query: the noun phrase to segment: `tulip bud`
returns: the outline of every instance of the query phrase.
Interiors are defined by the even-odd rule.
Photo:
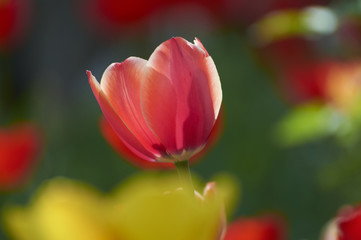
[[[180,37],[176,37],[164,42],[153,52],[148,61],[137,57],[131,57],[120,63],[113,63],[106,70],[99,84],[91,73],[87,71],[90,85],[105,117],[126,147],[136,155],[145,160],[155,162],[169,162],[173,163],[188,160],[203,149],[208,140],[219,114],[222,98],[222,93],[220,81],[214,62],[200,41],[196,38],[193,44]]]

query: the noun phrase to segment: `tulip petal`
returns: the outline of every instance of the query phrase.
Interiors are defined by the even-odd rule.
[[[164,151],[164,147],[148,126],[143,117],[140,104],[140,89],[147,61],[143,59],[134,57],[130,57],[123,62],[111,64],[106,70],[103,76],[100,84],[103,92],[116,113],[127,127],[144,147],[155,155],[162,155]]]
[[[219,112],[222,96],[219,77],[213,61],[199,41],[194,45],[181,38],[172,38],[159,46],[151,56],[147,65],[148,69],[144,79],[141,90],[142,101],[141,103],[145,119],[151,128],[157,135],[166,148],[172,151],[193,150],[203,145],[209,136]]]
[[[100,85],[97,81],[95,77],[92,75],[91,71],[86,71],[88,77],[89,83],[91,87],[93,93],[97,101],[99,102],[99,94],[101,90]]]
[[[144,148],[143,146],[134,135],[127,127],[122,120],[117,114],[105,95],[102,90],[100,85],[90,71],[86,71],[88,76],[90,85],[93,92],[96,98],[105,117],[111,125],[114,130],[125,145],[136,155],[146,160],[150,161],[154,161],[157,157],[155,155]]]
[[[141,98],[144,116],[149,125],[157,135],[166,148],[168,152],[175,152],[178,150],[175,139],[176,133],[175,129],[176,115],[176,106],[175,91],[171,83],[165,76],[150,68],[147,72],[144,81],[141,91]]]
[[[204,47],[203,45],[198,38],[195,38],[194,43],[196,46],[202,49],[203,49],[203,50],[206,54],[207,58],[209,55],[207,51]]]
[[[136,155],[126,147],[124,143],[120,140],[118,136],[109,123],[104,117],[102,117],[99,123],[102,134],[106,140],[113,148],[118,154],[126,160],[133,165],[134,165],[139,168],[146,169],[166,169],[175,168],[175,165],[173,163],[165,162],[151,162],[140,157]]]

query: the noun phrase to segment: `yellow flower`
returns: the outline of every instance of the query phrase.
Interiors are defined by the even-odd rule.
[[[132,180],[126,185],[117,190],[114,197],[119,204],[119,210],[115,215],[117,228],[125,239],[138,240],[150,239],[165,240],[185,240],[213,240],[218,239],[219,233],[221,231],[222,219],[221,213],[222,205],[221,199],[217,197],[204,199],[196,198],[193,192],[187,191],[179,188],[179,182],[178,178],[172,177],[146,177],[142,176]]]
[[[39,190],[32,203],[28,208],[13,207],[9,208],[5,211],[5,224],[7,225],[9,232],[13,235],[15,239],[24,240],[114,240],[119,239],[115,235],[108,220],[109,206],[107,203],[97,191],[84,184],[62,178],[57,178],[48,182]]]
[[[231,192],[236,192],[234,183],[230,181],[224,181],[219,184],[220,188],[218,192],[217,183],[208,183],[203,194],[194,193],[187,187],[179,188],[179,180],[176,176],[148,174],[134,177],[120,185],[112,194],[103,195],[85,184],[62,178],[57,178],[49,181],[40,189],[29,206],[25,208],[17,207],[12,207],[5,209],[4,218],[7,229],[14,239],[21,240],[164,240],[216,240],[221,239],[225,226],[225,218],[223,202],[228,203],[233,197]]]

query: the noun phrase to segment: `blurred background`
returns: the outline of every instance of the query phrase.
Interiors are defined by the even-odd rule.
[[[140,170],[122,159],[102,135],[100,124],[101,111],[91,91],[85,71],[90,70],[99,81],[108,64],[124,61],[128,56],[137,56],[146,59],[160,43],[174,36],[180,36],[190,41],[199,38],[215,62],[221,79],[223,94],[224,127],[218,141],[203,159],[192,166],[192,170],[206,181],[221,172],[226,172],[236,177],[241,185],[241,195],[236,210],[230,219],[272,212],[279,214],[285,219],[289,239],[317,239],[323,227],[344,204],[356,204],[361,201],[361,58],[361,0],[252,0],[71,0],[62,1],[48,0],[0,0],[0,144],[0,152],[4,151],[0,164],[7,156],[16,156],[21,160],[10,169],[0,171],[0,206],[15,204],[26,204],[43,181],[59,175],[86,182],[106,193],[123,180]],[[1,227],[0,239],[8,239]]]

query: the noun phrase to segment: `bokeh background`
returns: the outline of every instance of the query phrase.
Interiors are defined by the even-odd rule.
[[[361,177],[360,118],[357,109],[361,74],[349,76],[353,69],[349,64],[359,69],[361,48],[361,0],[310,0],[306,1],[294,0],[182,0],[63,0],[1,0],[0,5],[0,126],[4,129],[19,122],[29,122],[37,127],[41,136],[41,148],[30,178],[19,187],[0,193],[0,206],[15,204],[26,204],[43,181],[60,175],[89,183],[105,192],[109,191],[122,181],[140,170],[126,162],[112,149],[101,134],[99,124],[101,112],[89,86],[85,71],[90,69],[99,80],[108,64],[124,61],[129,55],[147,59],[160,43],[174,36],[181,36],[192,42],[195,36],[200,39],[216,64],[221,80],[223,92],[224,130],[218,142],[201,161],[192,167],[193,171],[206,181],[222,171],[233,175],[241,184],[241,196],[235,213],[230,218],[255,215],[267,212],[276,212],[286,219],[289,239],[317,239],[323,227],[344,204],[356,204],[361,201]],[[345,89],[346,107],[338,105],[338,99],[324,93],[329,69],[340,69],[342,82],[355,81],[350,90]],[[1,228],[0,239],[8,239]],[[334,89],[344,89],[342,83]]]

